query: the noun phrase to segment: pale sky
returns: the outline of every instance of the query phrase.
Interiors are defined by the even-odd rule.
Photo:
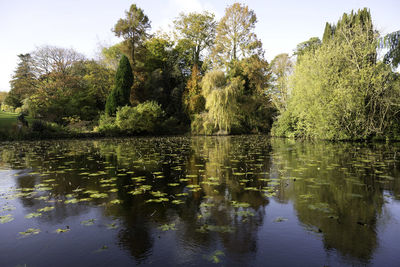
[[[9,81],[17,65],[18,54],[32,52],[37,46],[50,45],[68,48],[72,48],[90,58],[94,57],[98,51],[99,44],[111,45],[120,41],[112,34],[111,29],[119,18],[124,17],[124,11],[128,9],[132,3],[137,4],[151,20],[152,32],[161,29],[167,30],[178,13],[207,10],[215,14],[218,20],[223,16],[225,8],[235,2],[240,2],[246,4],[255,11],[258,19],[255,31],[263,44],[266,58],[270,61],[277,55],[281,53],[292,53],[297,44],[315,36],[322,38],[325,22],[336,22],[344,12],[365,7],[370,8],[375,27],[383,34],[400,30],[400,0],[294,0],[250,0],[246,1],[218,0],[140,0],[133,1],[122,0],[0,0],[0,91],[9,91]]]

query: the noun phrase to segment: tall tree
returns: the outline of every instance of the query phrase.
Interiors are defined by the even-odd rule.
[[[398,132],[399,104],[400,87],[397,77],[386,64],[376,61],[377,37],[374,33],[369,13],[364,9],[354,13],[344,14],[337,24],[332,41],[323,44],[312,53],[306,53],[301,57],[301,61],[297,61],[291,84],[293,88],[286,110],[282,113],[273,129],[274,135],[297,136],[309,138],[336,139],[365,139],[377,136],[389,135]]]
[[[261,41],[259,40],[254,32],[255,25],[258,20],[254,11],[249,9],[245,4],[235,3],[234,4],[225,9],[225,14],[220,21],[217,28],[216,33],[215,48],[213,52],[214,61],[219,65],[224,65],[233,60],[237,60],[248,57],[252,55],[261,55],[263,54]]]
[[[205,106],[205,100],[201,93],[201,75],[197,65],[195,64],[192,69],[191,76],[187,83],[186,88],[184,92],[182,100],[184,105],[185,113],[191,118],[193,118],[193,115],[199,113],[203,111]]]
[[[114,115],[118,107],[128,105],[130,104],[130,93],[133,82],[133,77],[132,70],[130,65],[129,60],[124,54],[121,58],[119,66],[116,73],[115,80],[115,86],[109,95],[107,99],[106,106],[106,113],[109,115]]]
[[[280,54],[275,57],[271,62],[271,69],[273,76],[274,80],[271,92],[272,101],[277,109],[282,113],[286,108],[287,103],[289,95],[289,77],[293,70],[293,63],[290,58],[288,54],[284,53],[285,54]]]
[[[206,99],[205,106],[208,112],[208,117],[214,124],[215,131],[229,134],[233,126],[238,123],[238,109],[237,98],[241,91],[243,84],[240,79],[236,78],[228,82],[223,71],[214,70],[207,73],[204,77],[202,83],[202,93]]]
[[[214,19],[214,15],[208,12],[198,13],[194,12],[187,14],[181,13],[178,18],[174,21],[174,25],[176,30],[176,34],[179,39],[178,45],[184,45],[190,52],[190,57],[191,65],[197,65],[201,67],[200,61],[202,61],[202,53],[203,51],[211,48],[214,42],[215,36],[216,22]]]
[[[334,29],[333,29],[331,24],[327,22],[326,23],[325,28],[324,30],[322,42],[325,43],[332,39],[334,33]]]
[[[14,107],[19,107],[22,105],[22,101],[34,93],[36,88],[36,78],[34,72],[33,59],[30,53],[26,54],[22,54],[18,55],[19,61],[18,65],[10,82],[11,89],[5,100],[5,103]]]
[[[66,75],[67,73],[76,62],[82,61],[86,58],[81,54],[72,49],[68,49],[54,46],[45,45],[38,48],[33,52],[33,57],[34,69],[38,78],[43,77],[52,73],[56,73]]]
[[[151,27],[148,17],[144,14],[142,9],[137,7],[135,4],[131,4],[129,11],[125,11],[125,18],[119,19],[113,29],[116,36],[124,38],[126,43],[129,47],[130,51],[130,55],[129,55],[134,67],[135,61],[135,55],[139,46],[146,40],[148,36],[148,32]]]

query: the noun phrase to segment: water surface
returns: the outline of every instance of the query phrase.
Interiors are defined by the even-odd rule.
[[[269,138],[264,136],[235,136],[231,137],[178,137],[53,141],[0,143],[0,266],[133,266],[137,265],[168,266],[400,266],[400,144],[308,143]]]

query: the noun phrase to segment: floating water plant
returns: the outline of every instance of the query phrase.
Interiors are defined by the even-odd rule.
[[[174,231],[177,230],[175,226],[175,223],[171,223],[173,224],[165,224],[160,226],[159,229],[163,231],[167,231],[172,230]]]
[[[74,204],[79,202],[79,200],[75,198],[70,199],[66,200],[63,202],[66,204]]]
[[[119,227],[115,222],[114,222],[110,224],[106,224],[107,229],[115,229]]]
[[[232,201],[231,204],[233,207],[238,208],[240,207],[245,208],[249,207],[250,205],[249,203],[243,202]]]
[[[274,222],[283,222],[289,220],[287,219],[282,217],[278,217],[274,219]]]
[[[91,194],[90,197],[93,198],[107,198],[108,196],[108,194],[104,193],[93,193],[95,194]]]
[[[34,235],[36,235],[40,233],[40,229],[32,228],[28,228],[27,230],[23,232],[19,232],[19,234],[23,237]]]
[[[3,206],[1,210],[1,212],[6,211],[11,211],[16,209],[16,207],[11,205],[5,205],[7,206]]]
[[[216,251],[212,254],[208,256],[206,256],[206,259],[214,263],[220,263],[220,257],[225,255],[223,251],[218,250]]]
[[[26,215],[25,214],[25,218],[29,219],[38,217],[42,216],[42,213],[38,212],[32,212],[34,213],[30,213]]]
[[[2,224],[10,222],[14,220],[15,219],[11,216],[13,215],[8,214],[6,215],[0,216],[0,223]]]
[[[123,202],[121,200],[117,199],[113,200],[112,200],[108,203],[113,204],[120,204]]]
[[[55,233],[60,234],[61,233],[65,233],[69,231],[70,231],[69,227],[68,227],[64,229],[58,228],[55,232]]]
[[[87,226],[89,226],[94,225],[95,219],[88,219],[90,220],[81,221],[81,224]]]
[[[55,207],[51,206],[46,206],[46,207],[38,209],[36,210],[39,212],[47,212],[55,209]]]

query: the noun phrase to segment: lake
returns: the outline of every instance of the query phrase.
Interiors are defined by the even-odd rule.
[[[400,266],[400,144],[389,144],[302,142],[253,135],[222,137],[174,137],[18,142],[0,142],[0,266],[184,266]]]

